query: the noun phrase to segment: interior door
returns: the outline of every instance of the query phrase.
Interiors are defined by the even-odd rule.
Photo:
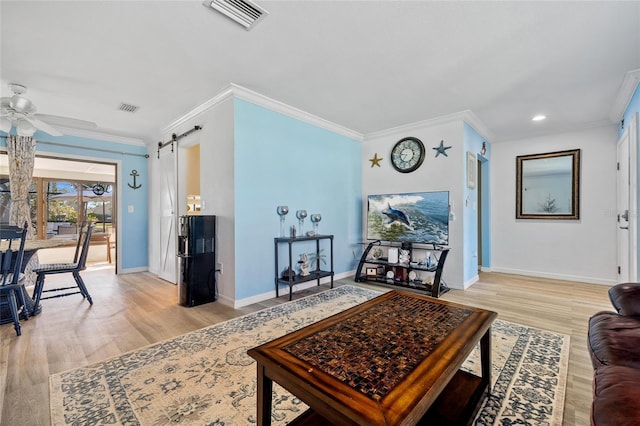
[[[630,145],[629,132],[625,131],[621,138],[617,142],[617,215],[617,240],[618,282],[628,282],[631,278],[631,244],[630,225],[631,221],[630,204],[630,188],[631,184],[630,163]]]
[[[638,130],[638,114],[636,113],[625,124],[625,129],[617,144],[617,160],[618,164],[617,187],[617,210],[616,214],[617,224],[617,249],[618,271],[618,282],[636,282],[638,278],[638,217],[637,213],[638,199],[638,161],[637,163],[638,153],[637,147],[640,142],[640,136]]]
[[[160,213],[161,211],[159,236],[160,244],[160,260],[159,277],[175,284],[177,279],[176,236],[177,232],[176,201],[176,190],[177,186],[176,173],[177,162],[176,161],[176,152],[168,146],[159,151]]]
[[[477,268],[479,273],[482,270],[483,262],[482,241],[483,237],[482,229],[483,213],[482,193],[483,191],[482,183],[482,161],[477,159],[477,175],[476,179],[477,183],[477,228],[478,232],[477,245]]]

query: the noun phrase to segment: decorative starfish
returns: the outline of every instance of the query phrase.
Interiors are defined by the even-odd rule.
[[[444,146],[444,142],[442,139],[438,147],[433,147],[432,149],[437,151],[435,157],[437,157],[441,154],[448,157],[446,150],[451,148],[453,146]]]
[[[377,153],[375,153],[374,156],[374,158],[368,160],[371,161],[371,167],[373,168],[375,166],[381,167],[380,162],[383,158],[379,158],[377,157]]]

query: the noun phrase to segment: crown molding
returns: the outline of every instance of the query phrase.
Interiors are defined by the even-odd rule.
[[[202,104],[188,112],[164,128],[162,132],[165,135],[174,131],[181,126],[189,122],[227,100],[233,98],[240,99],[299,120],[333,132],[355,140],[362,141],[365,135],[309,113],[236,84],[231,83],[219,93]]]
[[[380,131],[367,134],[364,140],[392,136],[398,133],[409,133],[423,128],[463,121],[469,125],[484,138],[489,141],[495,138],[494,134],[487,127],[471,110],[465,110],[463,111],[454,113],[425,120],[391,128]]]
[[[640,81],[640,69],[637,69],[626,72],[622,83],[610,113],[609,117],[613,123],[618,123],[621,119]]]
[[[472,110],[466,110],[462,112],[464,115],[463,120],[475,130],[481,136],[489,142],[495,140],[496,136]]]
[[[236,97],[271,110],[330,131],[361,142],[364,138],[364,134],[360,133],[322,118],[268,97],[246,88],[232,83],[231,86]]]
[[[185,124],[189,124],[189,122],[206,112],[214,108],[227,100],[232,98],[234,94],[233,85],[229,85],[213,97],[189,111],[162,129],[161,134],[164,136],[175,131]]]
[[[193,120],[227,100],[234,98],[243,100],[282,114],[361,142],[365,140],[394,134],[398,132],[409,132],[421,128],[461,121],[465,122],[472,127],[482,136],[489,141],[496,138],[490,130],[477,116],[472,110],[466,110],[451,114],[367,134],[363,134],[286,104],[231,82],[226,88],[210,99],[188,112],[171,123],[162,130],[162,136],[175,131],[186,124],[190,124]]]

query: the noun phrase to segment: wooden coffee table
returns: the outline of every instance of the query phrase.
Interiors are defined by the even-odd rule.
[[[248,351],[249,355],[257,361],[257,406],[258,425],[271,425],[273,380],[308,405],[310,409],[291,423],[310,425],[413,425],[422,422],[433,424],[466,424],[472,420],[490,387],[491,358],[490,353],[490,327],[497,313],[406,292],[393,291]],[[481,378],[459,369],[479,341],[481,349]]]

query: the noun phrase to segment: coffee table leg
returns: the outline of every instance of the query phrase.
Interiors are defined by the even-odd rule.
[[[257,363],[257,424],[260,426],[271,426],[272,396],[272,388],[273,383],[271,379],[266,376],[264,367],[261,363]]]
[[[482,380],[482,384],[487,390],[487,394],[490,395],[491,393],[491,326],[489,328],[481,339],[480,343],[481,349],[481,358]]]

